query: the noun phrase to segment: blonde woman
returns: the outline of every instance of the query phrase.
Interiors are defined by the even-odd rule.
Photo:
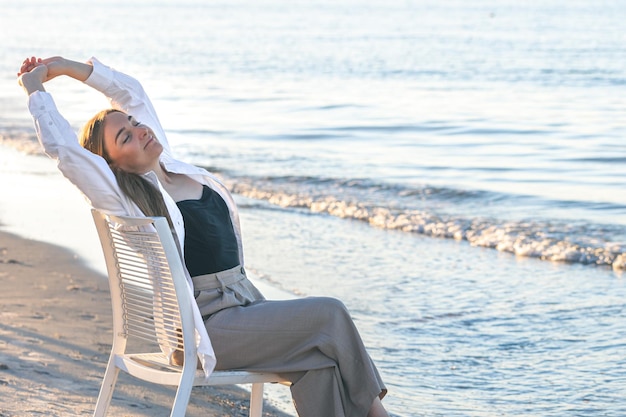
[[[23,61],[17,79],[29,97],[29,109],[34,119],[39,141],[47,155],[58,160],[58,167],[67,178],[79,188],[93,207],[118,215],[165,216],[180,247],[196,300],[196,329],[201,337],[198,347],[200,361],[208,373],[213,369],[239,369],[280,373],[290,380],[293,399],[300,417],[388,417],[381,401],[387,391],[345,306],[338,300],[322,297],[275,301],[266,300],[246,277],[237,207],[226,187],[213,175],[205,170],[175,159],[151,102],[138,81],[103,64],[94,58],[85,63],[54,57],[44,59],[32,57]],[[58,111],[50,94],[45,91],[44,83],[61,75],[71,77],[101,92],[110,100],[111,108],[98,113],[85,126],[78,137]]]

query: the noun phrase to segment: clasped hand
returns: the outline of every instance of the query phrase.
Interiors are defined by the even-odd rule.
[[[35,76],[43,83],[48,81],[64,73],[66,65],[66,59],[57,56],[44,59],[35,57],[26,58],[23,62],[17,75],[20,83],[23,85],[21,78],[26,74],[31,73]]]

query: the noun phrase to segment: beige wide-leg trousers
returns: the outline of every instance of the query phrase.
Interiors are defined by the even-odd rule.
[[[366,351],[357,329],[343,303],[333,298],[319,297],[274,301],[265,300],[258,290],[248,281],[242,268],[238,267],[221,273],[193,277],[196,298],[217,357],[217,369],[237,369],[278,373],[292,382],[291,392],[299,417],[365,417],[376,396],[383,397],[387,391],[375,366]]]

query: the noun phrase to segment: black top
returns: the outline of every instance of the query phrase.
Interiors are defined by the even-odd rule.
[[[215,273],[235,267],[239,264],[238,245],[228,208],[221,196],[207,186],[203,186],[203,192],[200,200],[184,200],[176,203],[182,214],[185,230],[184,251],[185,263],[189,272],[192,277],[205,274]]]

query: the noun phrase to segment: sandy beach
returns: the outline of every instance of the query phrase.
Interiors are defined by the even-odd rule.
[[[111,313],[108,285],[104,273],[73,250],[51,244],[51,237],[59,226],[55,220],[63,218],[68,224],[75,223],[74,228],[67,228],[67,234],[80,246],[79,230],[83,227],[84,245],[93,247],[95,234],[83,223],[88,217],[88,207],[84,202],[75,209],[84,214],[77,219],[70,210],[66,200],[74,201],[60,175],[51,174],[47,159],[34,156],[26,156],[11,149],[0,146],[0,179],[3,184],[3,197],[0,202],[2,216],[0,230],[0,318],[0,416],[65,416],[92,415],[111,345]],[[173,388],[152,386],[135,381],[121,374],[108,415],[115,416],[167,416],[175,393]],[[247,416],[248,394],[241,386],[194,388],[187,416]],[[28,226],[17,224],[17,215],[22,209],[19,204],[42,206],[47,186],[57,187],[55,192],[64,197],[48,201],[46,216],[33,216]],[[264,416],[286,416],[266,402]],[[38,166],[50,175],[28,171],[24,164],[33,159],[33,166]],[[20,197],[19,189],[27,189],[32,198],[25,200]],[[13,169],[14,164],[21,166],[20,173]],[[93,250],[94,260],[102,255]],[[38,232],[42,241],[32,239]],[[33,189],[31,180],[40,185]]]

